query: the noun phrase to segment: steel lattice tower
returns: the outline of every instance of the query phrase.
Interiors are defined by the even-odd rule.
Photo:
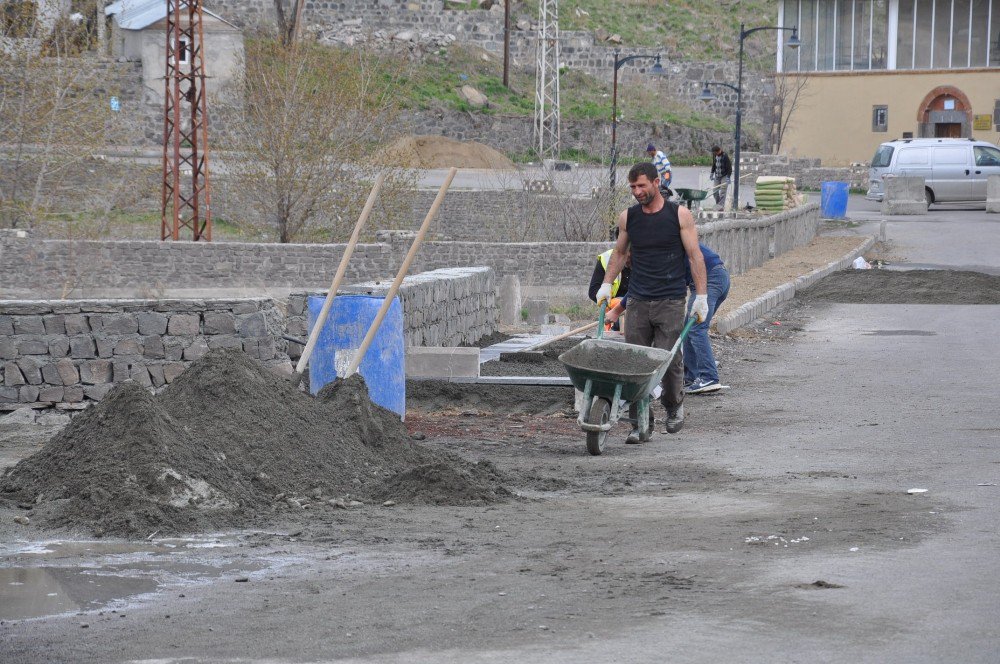
[[[539,19],[536,50],[536,85],[534,127],[537,148],[540,158],[550,157],[558,159],[560,150],[560,126],[561,118],[560,107],[559,78],[560,56],[558,16],[558,0],[539,0]]]
[[[161,240],[179,240],[182,228],[192,229],[192,240],[211,240],[211,211],[208,164],[207,117],[201,0],[167,0],[166,32],[166,59]]]

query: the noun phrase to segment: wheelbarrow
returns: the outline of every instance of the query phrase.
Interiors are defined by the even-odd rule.
[[[694,316],[689,318],[670,351],[603,339],[606,303],[602,303],[598,323],[597,339],[587,339],[559,356],[575,388],[584,394],[577,422],[586,434],[586,449],[592,455],[602,454],[610,429],[620,420],[637,425],[640,441],[647,442],[652,434],[649,418],[651,393],[660,382],[680,348],[683,340],[695,322]],[[637,418],[623,416],[633,402],[637,407]]]
[[[684,188],[674,188],[681,202],[689,209],[691,209],[692,203],[704,201],[708,196],[711,191],[717,187],[707,190]]]

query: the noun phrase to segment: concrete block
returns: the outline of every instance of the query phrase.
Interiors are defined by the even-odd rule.
[[[552,323],[542,324],[539,332],[543,335],[556,336],[569,332],[571,328],[568,325]]]
[[[987,179],[987,189],[986,212],[991,213],[1000,213],[1000,175],[989,175]]]
[[[916,215],[927,214],[924,179],[919,177],[896,177],[884,179],[885,192],[881,207],[882,214],[891,215]]]
[[[524,308],[527,312],[527,323],[534,325],[541,325],[547,323],[548,307],[548,303],[546,300],[530,299],[524,303]]]
[[[521,289],[519,277],[515,274],[504,275],[501,281],[500,290],[500,322],[504,325],[509,326],[513,326],[521,324]]]
[[[478,377],[480,368],[479,361],[480,349],[472,347],[407,347],[406,352],[405,365],[407,377],[416,378],[427,378]]]

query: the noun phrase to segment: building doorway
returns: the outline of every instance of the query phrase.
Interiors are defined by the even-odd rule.
[[[966,138],[971,136],[971,104],[967,96],[960,90],[952,86],[939,86],[930,91],[920,104],[917,115],[919,136],[924,137],[949,138]]]
[[[957,123],[940,122],[934,124],[935,138],[962,138],[962,123]]]

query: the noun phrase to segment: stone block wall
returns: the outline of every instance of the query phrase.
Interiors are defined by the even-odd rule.
[[[201,295],[223,291],[251,294],[326,289],[333,278],[345,245],[331,245],[126,241],[105,242],[93,241],[38,240],[27,234],[0,232],[0,296],[8,298],[72,297],[160,297],[193,291]],[[518,275],[522,286],[543,288],[560,287],[583,288],[588,281],[597,255],[609,247],[609,242],[525,242],[425,241],[416,255],[410,274],[457,267],[490,267],[498,280],[505,275]],[[810,204],[770,217],[749,217],[699,224],[699,232],[713,248],[718,245],[735,274],[813,238],[819,218],[819,205]],[[412,243],[413,231],[379,232],[380,242],[357,245],[346,273],[350,282],[374,280],[391,282]]]
[[[786,155],[772,155],[750,152],[741,154],[741,183],[749,181],[751,187],[757,176],[789,176],[795,178],[797,187],[819,190],[823,182],[830,181],[848,182],[851,188],[868,188],[869,165],[865,163],[854,163],[847,167],[823,167],[819,159],[803,158],[793,158]]]
[[[237,348],[270,366],[288,367],[289,363],[281,336],[284,326],[284,317],[273,301],[264,297],[238,300],[2,300],[0,308],[0,411],[21,407],[75,409],[103,398],[115,383],[131,380],[149,388],[159,388],[171,382],[192,362],[216,347]]]
[[[473,344],[498,330],[499,310],[495,273],[492,269],[483,267],[441,269],[408,276],[401,283],[398,294],[403,311],[404,342],[406,346],[450,347]],[[294,293],[289,296],[287,310],[287,334],[305,340],[309,334],[306,305],[309,295],[325,296],[327,291],[311,291],[304,293]],[[371,281],[342,287],[339,292],[343,294],[363,294],[385,297],[392,282],[377,282]],[[299,359],[303,346],[290,342],[288,352],[291,359]]]

